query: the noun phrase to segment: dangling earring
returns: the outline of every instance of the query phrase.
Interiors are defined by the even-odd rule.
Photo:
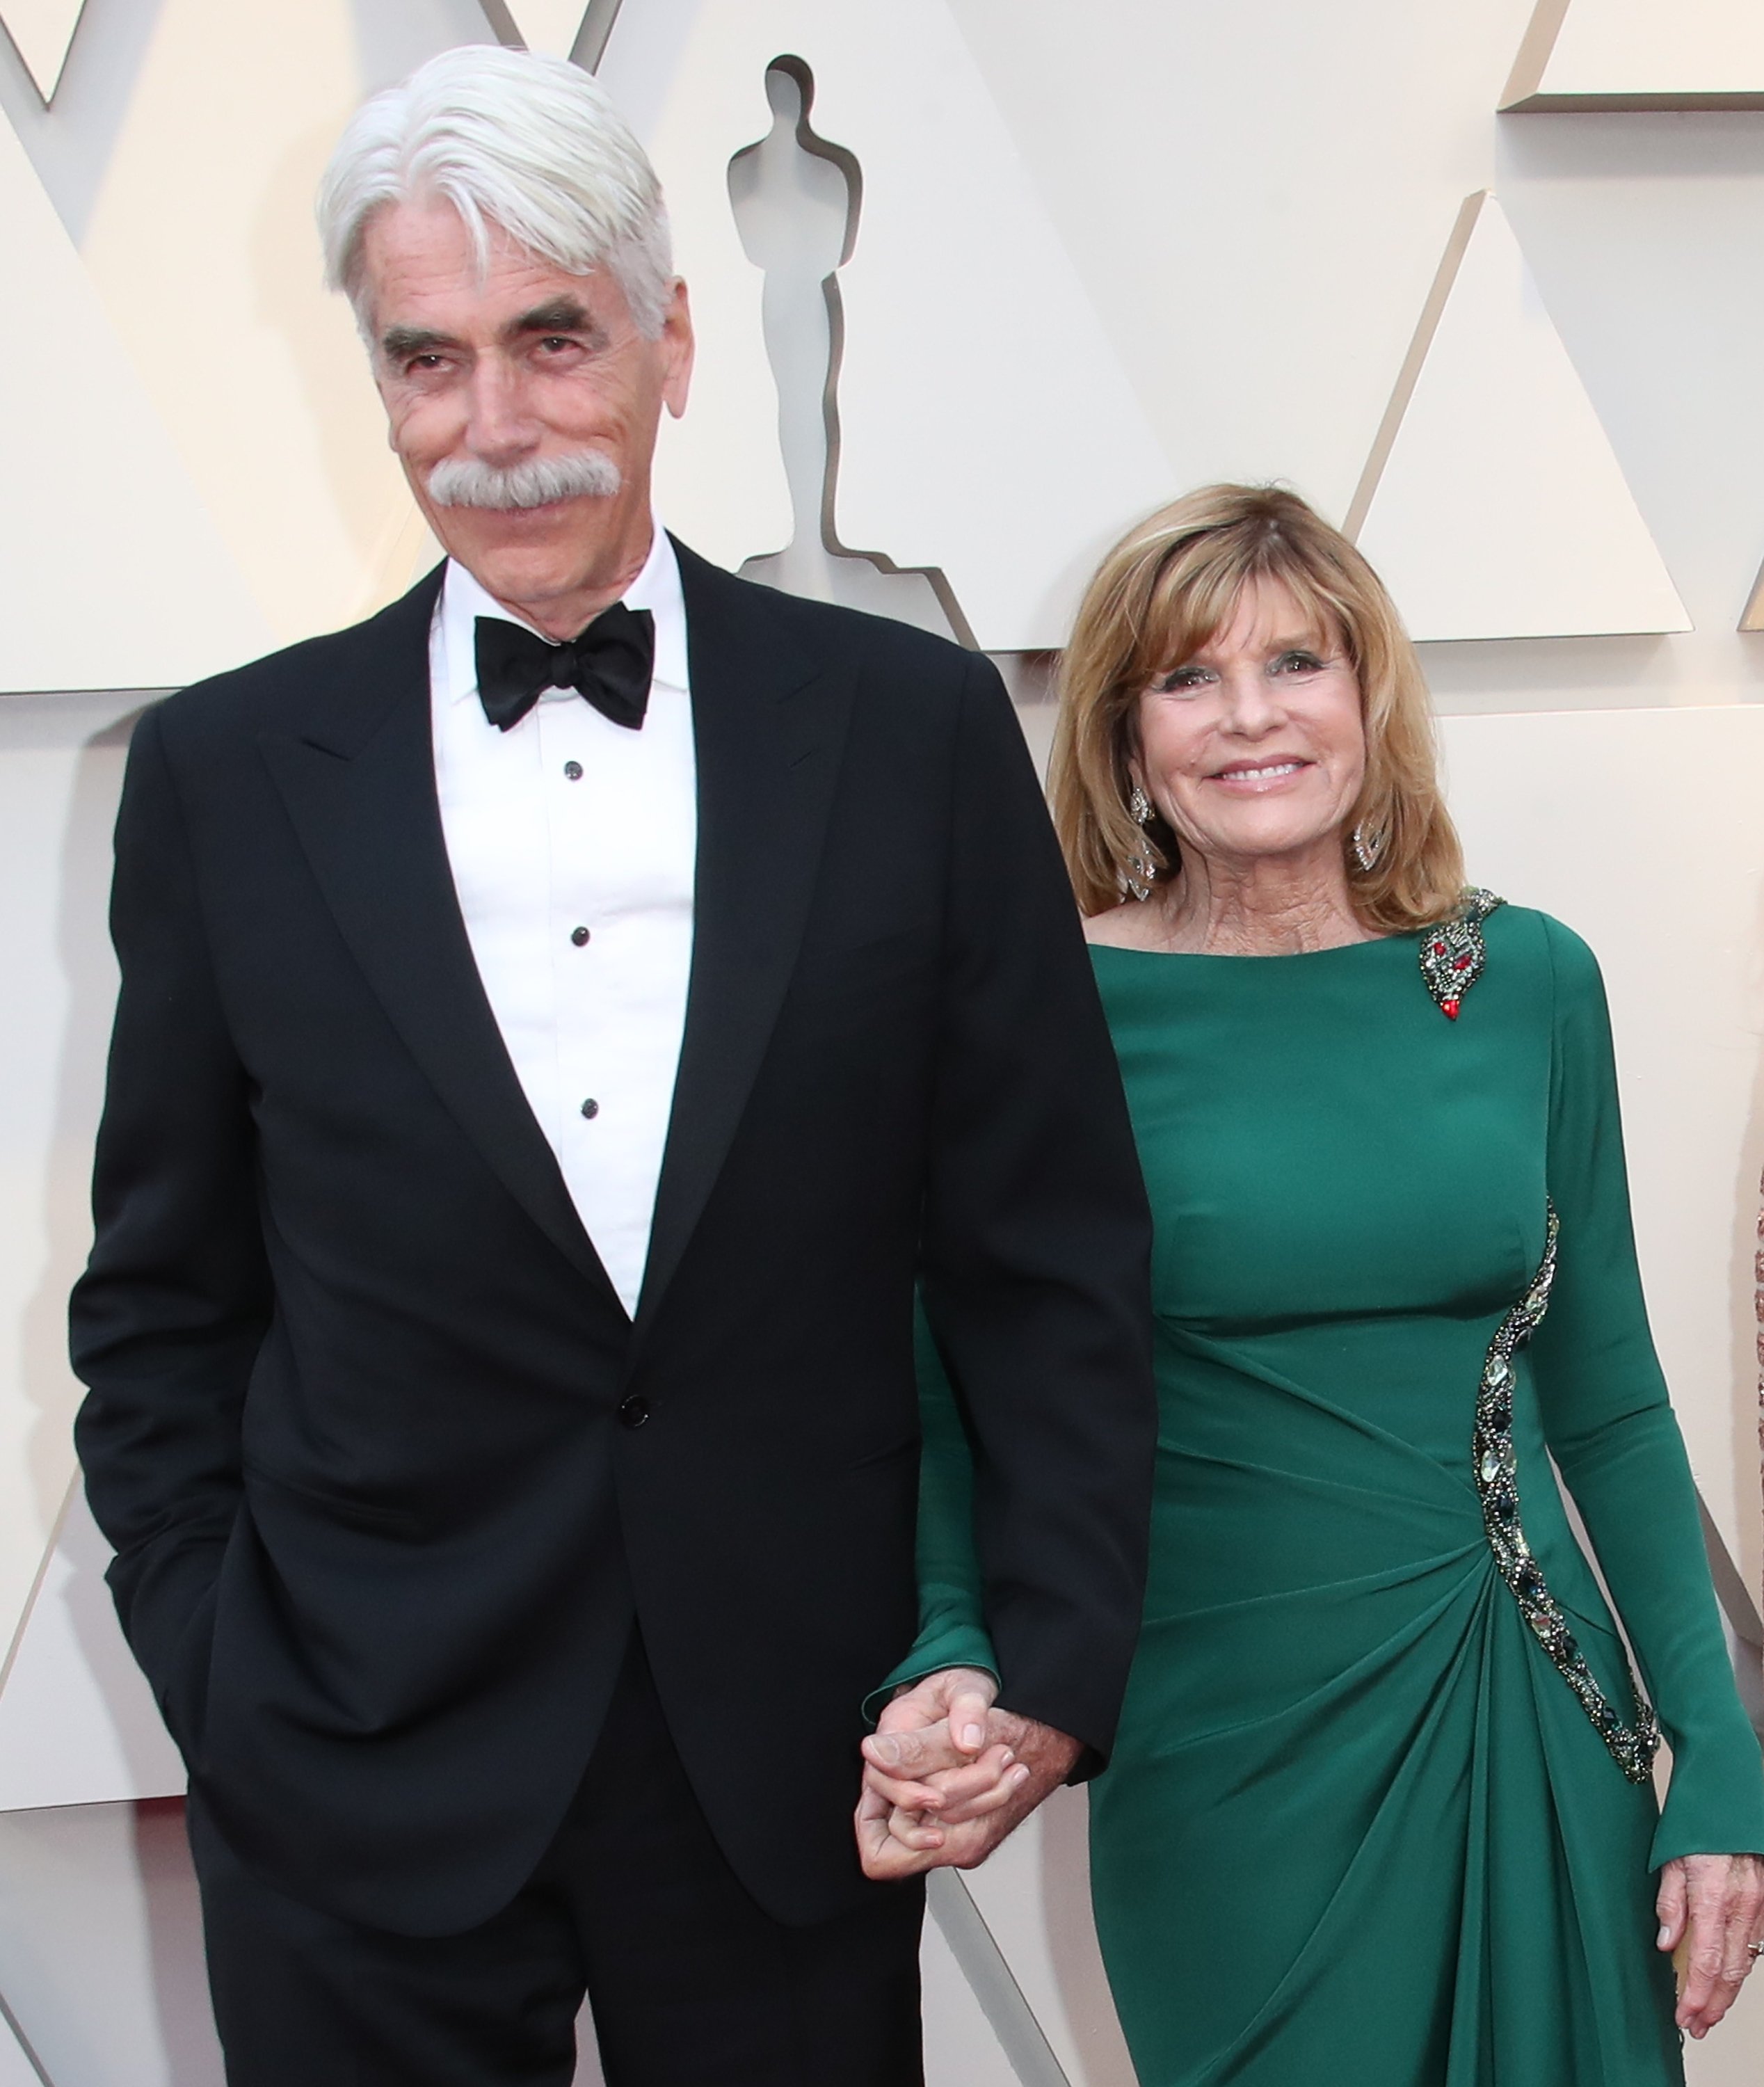
[[[1157,871],[1147,852],[1129,855],[1125,883],[1131,895],[1142,903],[1150,898]],[[1140,827],[1144,827],[1153,816],[1153,807],[1144,788],[1136,783],[1127,800],[1130,815]]]
[[[1354,827],[1351,839],[1352,851],[1357,864],[1362,873],[1370,873],[1381,858],[1386,843],[1387,835],[1383,830],[1370,828],[1363,820]]]

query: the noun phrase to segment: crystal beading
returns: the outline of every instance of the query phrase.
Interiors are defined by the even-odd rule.
[[[1531,1551],[1520,1522],[1516,1457],[1512,1435],[1515,1351],[1530,1339],[1545,1315],[1555,1274],[1560,1220],[1552,1201],[1547,1205],[1546,1242],[1541,1262],[1524,1296],[1506,1313],[1488,1350],[1476,1400],[1472,1464],[1488,1541],[1497,1567],[1510,1589],[1527,1624],[1575,1696],[1620,1769],[1633,1783],[1647,1784],[1661,1736],[1657,1718],[1630,1672],[1635,1723],[1623,1724],[1587,1666],[1562,1610],[1555,1601]]]
[[[1457,1020],[1463,998],[1483,975],[1486,953],[1481,928],[1487,918],[1505,902],[1499,896],[1482,888],[1467,889],[1459,910],[1449,919],[1423,932],[1420,941],[1420,965],[1429,992],[1449,1020]]]

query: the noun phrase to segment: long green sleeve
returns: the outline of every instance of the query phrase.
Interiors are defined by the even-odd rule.
[[[915,1314],[915,1345],[922,1440],[916,1558],[919,1605],[919,1631],[912,1650],[867,1701],[866,1711],[873,1718],[896,1688],[933,1672],[957,1666],[978,1667],[997,1675],[995,1654],[983,1620],[982,1586],[973,1533],[973,1456],[954,1393],[921,1310]]]
[[[1764,1758],[1737,1695],[1706,1562],[1690,1468],[1650,1334],[1634,1250],[1610,1029],[1597,962],[1579,939],[1553,920],[1546,923],[1555,998],[1548,1167],[1549,1186],[1561,1219],[1558,1264],[1548,1315],[1533,1343],[1532,1356],[1546,1438],[1581,1513],[1673,1754],[1670,1788],[1652,1852],[1655,1865],[1687,1853],[1764,1851]]]

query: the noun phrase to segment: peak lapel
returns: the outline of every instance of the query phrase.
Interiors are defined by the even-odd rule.
[[[505,1187],[569,1260],[623,1310],[576,1213],[552,1150],[526,1101],[481,984],[458,906],[436,797],[429,703],[428,634],[439,580],[434,575],[356,635],[356,642],[315,693],[306,720],[290,733],[266,735],[261,746],[315,876],[344,940],[412,1056]]]
[[[682,1050],[637,1324],[641,1338],[677,1267],[727,1153],[769,1040],[795,962],[824,845],[850,708],[850,674],[818,661],[799,642],[765,590],[734,578],[677,545],[686,604],[698,800],[693,954]]]

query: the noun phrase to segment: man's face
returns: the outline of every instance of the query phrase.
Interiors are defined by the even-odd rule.
[[[462,222],[450,205],[389,205],[369,220],[362,243],[362,270],[377,385],[388,413],[390,437],[424,514],[443,547],[502,602],[521,609],[552,636],[569,636],[633,578],[649,544],[650,467],[661,410],[684,411],[693,342],[683,284],[677,285],[661,335],[652,341],[639,334],[619,283],[607,271],[573,276],[499,237],[481,273]],[[595,487],[529,504],[519,467],[550,463]],[[474,505],[487,492],[506,500],[513,485],[521,505]]]

